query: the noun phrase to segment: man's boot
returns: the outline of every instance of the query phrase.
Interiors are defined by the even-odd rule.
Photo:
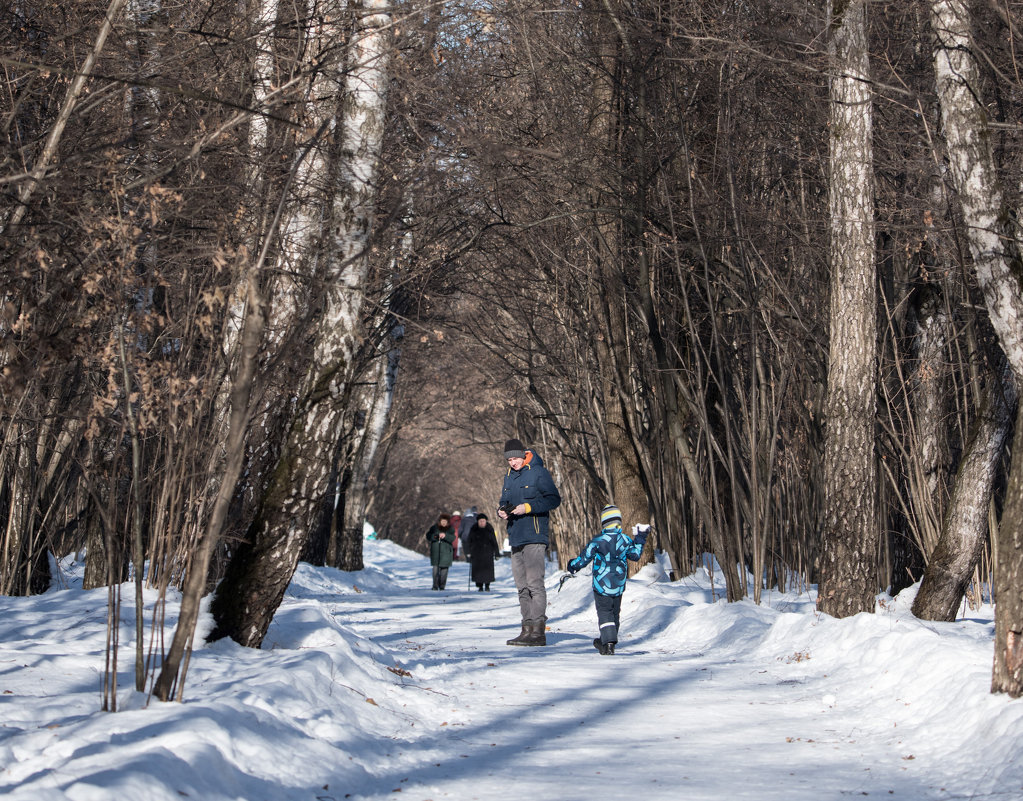
[[[522,624],[522,628],[519,634],[515,637],[506,641],[507,645],[517,646],[526,645],[525,641],[529,635],[529,627],[532,621],[523,619]]]
[[[546,646],[546,639],[545,630],[546,616],[541,618],[527,621],[527,635],[525,640],[518,644],[529,646]]]

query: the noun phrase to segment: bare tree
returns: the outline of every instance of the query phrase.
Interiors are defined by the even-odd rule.
[[[830,138],[830,230],[831,290],[829,299],[831,327],[823,484],[824,502],[818,605],[822,611],[841,617],[872,610],[878,589],[877,560],[879,537],[875,446],[876,372],[876,281],[872,177],[872,98],[867,41],[867,3],[858,1],[830,4],[828,22],[832,60]]]
[[[258,647],[293,575],[305,539],[328,491],[328,478],[337,444],[335,431],[350,397],[353,362],[360,330],[360,311],[369,262],[368,251],[376,193],[376,176],[383,131],[391,23],[391,6],[383,0],[369,0],[351,5],[355,17],[338,120],[340,147],[337,184],[332,190],[329,232],[324,240],[323,305],[317,324],[311,364],[304,380],[283,448],[244,543],[236,552],[211,604],[218,625],[211,637],[229,636],[244,645]]]
[[[971,579],[986,540],[989,512],[996,474],[1013,421],[1012,409],[1017,401],[1015,380],[1004,363],[1000,375],[995,371],[989,376],[984,398],[961,461],[939,539],[930,555],[922,582],[912,607],[913,613],[922,619],[954,621],[958,612],[968,583]]]
[[[1018,385],[1023,379],[1023,331],[1018,322],[1023,316],[1023,265],[1014,213],[1006,201],[991,145],[987,111],[984,107],[978,46],[971,33],[972,16],[965,0],[935,0],[930,3],[932,28],[935,36],[934,61],[937,90],[952,179],[961,206],[971,256],[994,330]],[[1018,591],[1023,582],[1023,470],[1022,426],[1017,418],[1012,461],[1002,518],[999,526],[995,583],[997,597],[995,649],[992,690],[1017,697],[1023,694],[1023,596]]]

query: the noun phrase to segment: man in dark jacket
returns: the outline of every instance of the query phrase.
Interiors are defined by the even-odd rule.
[[[505,443],[504,454],[508,467],[500,496],[498,516],[507,522],[507,532],[511,549],[512,571],[518,592],[522,622],[522,630],[519,635],[507,641],[508,645],[537,646],[546,645],[546,619],[545,558],[549,540],[549,513],[561,503],[561,497],[541,458],[531,450],[526,450],[519,439],[510,439]]]

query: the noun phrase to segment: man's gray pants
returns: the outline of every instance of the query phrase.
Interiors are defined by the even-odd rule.
[[[521,546],[517,546],[512,549],[511,559],[512,573],[518,592],[522,620],[542,620],[546,618],[547,595],[544,582],[546,545],[542,543],[532,543]]]

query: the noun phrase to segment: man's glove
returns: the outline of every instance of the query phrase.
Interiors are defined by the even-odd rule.
[[[632,532],[634,538],[641,534],[648,535],[650,531],[651,526],[647,524],[638,524],[633,526]]]

